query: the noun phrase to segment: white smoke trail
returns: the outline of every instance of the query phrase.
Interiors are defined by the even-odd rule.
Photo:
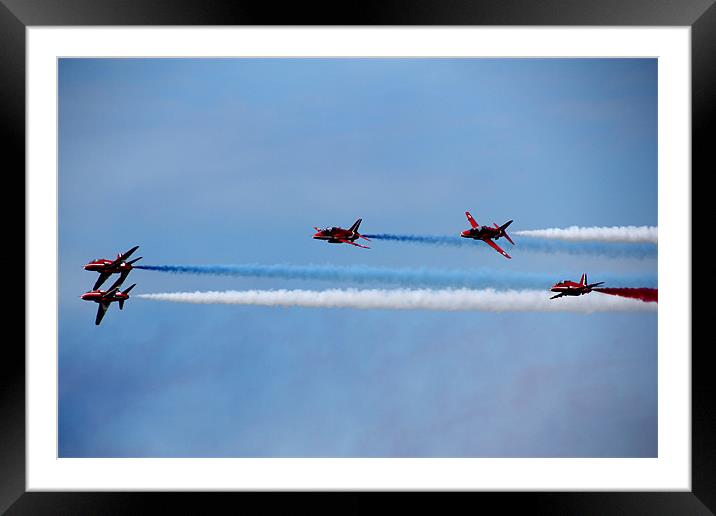
[[[498,291],[494,290],[448,289],[439,290],[427,289],[335,289],[319,291],[307,290],[281,290],[213,291],[207,291],[143,294],[135,296],[140,298],[176,302],[206,304],[225,304],[294,307],[376,309],[503,312],[507,311],[530,312],[578,312],[583,313],[620,311],[657,311],[657,305],[633,299],[603,295],[597,293],[571,298],[549,299],[551,292],[535,290],[512,290]]]
[[[636,243],[647,243],[658,244],[658,227],[652,226],[629,226],[607,227],[585,227],[571,226],[567,228],[554,228],[535,230],[529,230],[515,231],[514,234],[523,236],[574,241],[594,241],[613,242]]]

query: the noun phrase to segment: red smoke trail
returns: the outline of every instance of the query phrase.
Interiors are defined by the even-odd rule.
[[[645,302],[658,302],[658,289],[650,288],[594,288],[593,290],[603,293],[613,295],[630,298],[638,299]]]

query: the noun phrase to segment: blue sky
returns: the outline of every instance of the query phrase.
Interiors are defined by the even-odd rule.
[[[96,307],[78,299],[96,279],[81,266],[96,257],[111,257],[137,244],[144,264],[326,264],[554,272],[555,281],[589,272],[590,281],[599,281],[599,273],[656,274],[656,260],[520,253],[518,238],[509,262],[480,242],[473,248],[449,248],[374,241],[370,250],[312,241],[313,226],[348,225],[362,216],[364,232],[455,234],[468,226],[463,213],[469,209],[481,224],[514,219],[513,230],[571,226],[657,225],[657,62],[653,59],[61,59],[59,67],[59,448],[64,457],[434,457],[655,456],[657,452],[657,317],[655,313],[567,314],[398,312],[320,309],[185,305],[130,299],[122,313],[113,305],[99,328],[93,325]],[[341,285],[318,281],[182,276],[135,270],[126,284],[138,283],[132,293],[257,288],[333,288]]]

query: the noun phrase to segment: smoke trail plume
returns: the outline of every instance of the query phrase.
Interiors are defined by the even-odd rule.
[[[515,272],[485,268],[476,268],[465,270],[457,270],[433,268],[382,268],[357,265],[351,266],[317,265],[296,265],[278,264],[274,265],[252,264],[241,265],[152,265],[134,266],[140,269],[182,274],[313,280],[340,282],[393,284],[405,286],[460,287],[483,288],[488,287],[511,288],[546,288],[560,278],[575,275],[567,273],[537,273]],[[591,273],[592,277],[597,278],[611,286],[625,286],[637,284],[657,285],[656,277],[652,275],[627,276],[621,275]]]
[[[342,308],[367,309],[458,311],[521,312],[574,312],[581,313],[625,311],[656,311],[656,305],[619,297],[586,295],[579,298],[548,299],[548,292],[532,290],[509,290],[505,291],[456,289],[439,290],[419,289],[413,290],[399,289],[395,290],[375,289],[366,290],[350,289],[334,289],[325,291],[303,290],[267,290],[187,292],[143,294],[134,297],[146,299],[185,303],[251,305],[281,307]]]
[[[652,288],[594,288],[593,290],[606,294],[634,299],[638,299],[644,302],[658,302],[658,289]]]
[[[539,240],[532,237],[522,237],[519,242],[519,250],[549,254],[559,253],[573,255],[585,255],[602,256],[612,258],[632,258],[639,259],[656,258],[658,254],[658,248],[652,244],[634,243],[611,243],[591,241]]]
[[[640,243],[658,244],[658,228],[653,226],[630,226],[608,227],[585,227],[571,226],[567,228],[553,228],[537,230],[530,230],[514,231],[515,235],[527,236],[539,238],[554,239],[570,241],[596,241],[607,242]]]
[[[467,240],[457,236],[423,235],[410,235],[390,234],[385,233],[381,234],[368,234],[363,236],[374,239],[429,244],[461,247],[465,245],[469,245],[472,243]]]
[[[613,258],[634,258],[638,259],[653,258],[657,257],[657,248],[653,244],[613,242],[614,243],[582,241],[552,240],[540,240],[535,237],[528,237],[517,242],[513,249],[515,253],[523,251],[550,254],[558,253],[574,255],[586,255],[603,256]],[[469,246],[482,248],[486,251],[492,252],[484,242],[455,236],[420,235],[380,234],[364,235],[372,239],[432,245],[459,247]],[[505,251],[512,252],[508,246]],[[501,246],[503,241],[499,241]]]

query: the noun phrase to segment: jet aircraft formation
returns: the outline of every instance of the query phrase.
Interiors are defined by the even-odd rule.
[[[133,264],[143,257],[127,260],[140,246],[135,246],[124,253],[118,254],[115,260],[105,259],[96,259],[86,264],[83,269],[90,271],[98,272],[99,276],[91,290],[80,296],[82,300],[93,301],[98,304],[98,310],[94,324],[99,325],[112,302],[117,302],[121,311],[136,283],[122,291],[120,287],[133,268]],[[504,236],[512,245],[516,244],[505,231],[514,220],[508,221],[500,226],[496,223],[491,226],[480,226],[467,210],[466,216],[471,228],[460,232],[460,237],[483,241],[507,259],[512,257],[494,242]],[[366,249],[370,247],[354,242],[358,239],[371,240],[357,231],[363,219],[359,219],[348,229],[335,226],[322,229],[316,226],[313,239],[339,244],[343,243]],[[567,296],[578,296],[590,293],[593,288],[603,284],[603,282],[588,284],[586,274],[583,274],[579,283],[567,280],[555,284],[549,291],[558,293],[552,299]],[[119,278],[106,291],[99,288],[112,274],[119,274]]]
[[[480,226],[469,211],[465,211],[466,216],[471,228],[461,232],[460,237],[483,241],[507,259],[512,257],[494,242],[504,236],[513,246],[515,243],[505,230],[512,224],[513,220],[508,221],[500,226],[496,222],[491,226]],[[368,249],[370,247],[354,243],[357,238],[369,239],[361,235],[357,231],[363,219],[358,219],[348,230],[340,227],[329,227],[324,229],[313,227],[317,232],[313,235],[313,239],[324,240],[330,243],[345,243]],[[603,284],[605,282],[600,282],[592,284],[587,284],[587,275],[583,274],[579,283],[567,280],[555,284],[549,291],[559,293],[549,299],[567,296],[578,296],[590,293],[593,288]]]
[[[84,300],[97,302],[98,308],[95,324],[99,325],[112,302],[117,302],[121,311],[124,305],[124,301],[129,298],[128,294],[136,284],[132,285],[123,291],[119,290],[122,284],[133,267],[134,263],[141,259],[141,257],[128,261],[127,260],[140,246],[136,246],[122,254],[118,254],[116,259],[112,260],[108,259],[95,259],[84,266],[84,270],[98,272],[99,276],[91,290],[79,297]],[[112,275],[116,273],[121,274],[107,291],[102,290],[98,288]]]

